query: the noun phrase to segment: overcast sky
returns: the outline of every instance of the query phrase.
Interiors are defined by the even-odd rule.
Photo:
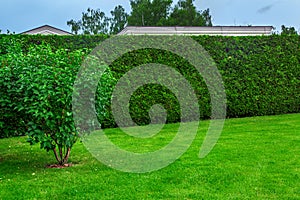
[[[115,6],[122,5],[129,14],[130,12],[130,7],[129,0],[1,0],[0,15],[0,31],[1,29],[3,34],[7,29],[13,32],[20,33],[36,27],[48,24],[70,32],[70,28],[65,24],[68,20],[73,19],[77,20],[81,18],[81,13],[89,7],[95,9],[99,8],[107,14],[107,16],[110,16],[110,11],[113,10]],[[195,0],[195,4],[199,10],[210,8],[213,19],[213,25],[272,25],[279,31],[282,24],[289,26],[293,26],[300,32],[300,0]]]

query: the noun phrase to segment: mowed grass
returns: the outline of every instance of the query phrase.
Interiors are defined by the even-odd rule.
[[[31,146],[26,143],[26,137],[0,140],[0,199],[300,199],[300,114],[292,114],[288,115],[259,117],[226,120],[223,132],[215,147],[205,159],[198,159],[199,151],[210,121],[201,121],[196,138],[187,152],[175,162],[167,167],[160,170],[143,174],[138,174],[121,172],[103,165],[90,155],[82,143],[78,142],[74,147],[71,156],[72,167],[61,169],[49,169],[44,166],[55,162],[54,157],[51,152],[47,153],[39,149],[39,145]],[[167,144],[177,131],[178,124],[169,124],[154,139],[139,141],[126,136],[118,129],[110,129],[106,131],[112,141],[128,150],[142,152],[154,149],[155,150]],[[194,122],[189,126],[195,126]]]

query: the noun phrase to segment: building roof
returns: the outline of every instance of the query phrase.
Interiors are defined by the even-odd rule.
[[[28,34],[33,35],[37,34],[46,35],[73,35],[72,33],[59,29],[49,25],[45,25],[38,27],[24,32],[20,34]]]
[[[180,27],[176,26],[174,27],[145,27],[133,26],[129,26],[125,28],[118,34],[121,35],[146,35],[144,34],[151,35],[213,35],[236,36],[246,36],[253,35],[251,36],[262,35],[268,35],[272,34],[272,30],[275,29],[271,26],[223,26],[201,27]]]

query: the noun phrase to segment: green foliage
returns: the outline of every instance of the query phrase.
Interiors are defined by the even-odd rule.
[[[203,11],[198,11],[193,3],[194,3],[194,0],[179,0],[177,4],[174,8],[168,19],[167,24],[167,25],[174,26],[212,26],[212,22],[211,18],[210,11],[211,10],[207,9]]]
[[[169,66],[175,69],[185,77],[192,85],[193,89],[195,89],[199,99],[199,102],[194,102],[200,104],[201,110],[201,115],[207,119],[210,114],[210,97],[207,88],[203,79],[194,67],[177,55],[163,50],[151,49],[143,49],[131,52],[124,55],[113,62],[110,68],[115,79],[118,80],[129,71],[135,67],[149,63],[157,63]],[[145,125],[149,124],[151,120],[149,114],[151,107],[156,104],[160,104],[167,110],[167,123],[174,123],[180,121],[181,117],[180,105],[175,95],[166,87],[155,84],[148,84],[141,87],[132,94],[130,101],[129,110],[133,121],[139,125]],[[115,127],[114,119],[112,117],[105,121],[105,127]],[[148,76],[148,74],[142,74],[140,78],[142,80],[144,76]],[[126,89],[123,93],[127,93]],[[166,77],[167,79],[172,77]],[[174,80],[170,80],[172,83]],[[122,116],[122,113],[118,114]]]
[[[128,18],[128,25],[133,26],[212,26],[211,16],[208,9],[201,11],[197,10],[194,4],[194,0],[180,0],[173,8],[172,6],[173,0],[131,0],[130,2],[132,11]]]
[[[102,128],[108,128],[113,127],[115,126],[114,119],[111,108],[111,99],[114,87],[117,83],[117,79],[108,71],[104,73],[99,82],[99,84],[97,88],[95,101],[95,105],[97,116]]]
[[[209,9],[202,11],[197,10],[194,4],[194,0],[181,0],[172,8],[173,0],[130,0],[131,9],[131,13],[127,14],[124,8],[120,5],[116,6],[110,13],[112,17],[108,17],[99,9],[88,8],[86,12],[83,12],[80,20],[76,20],[72,19],[67,21],[67,25],[71,27],[71,32],[75,34],[90,34],[94,35],[101,34],[118,34],[126,25],[133,26],[213,26]]]
[[[82,19],[77,22],[81,28],[84,34],[95,34],[93,35],[100,34],[106,34],[108,31],[108,22],[107,17],[106,17],[104,12],[103,12],[99,9],[95,10],[90,8],[88,8],[87,11],[88,12],[82,13]]]
[[[206,36],[196,36],[192,38],[204,47],[215,61],[220,72],[223,78],[227,96],[227,117],[243,117],[292,113],[296,113],[300,112],[300,64],[300,56],[299,52],[300,40],[298,36],[291,36],[287,37],[274,35],[275,36],[239,37],[226,37],[218,36],[214,37]],[[145,49],[134,52],[130,52],[114,62],[111,67],[116,79],[120,78],[133,67],[148,63],[159,63],[172,67],[181,73],[192,85],[199,100],[200,113],[202,118],[206,119],[210,118],[211,112],[210,99],[210,95],[203,79],[194,68],[188,62],[174,54],[160,50],[150,49]],[[165,88],[157,85],[146,85],[135,92],[131,98],[130,107],[131,117],[140,125],[148,124],[150,120],[148,115],[150,107],[157,103],[161,103],[168,111],[168,116],[167,121],[170,123],[178,122],[180,111],[175,96]],[[112,122],[111,126],[115,126]]]
[[[223,77],[227,95],[227,113],[228,117],[241,117],[290,113],[296,113],[300,112],[300,86],[300,61],[300,56],[299,52],[300,40],[299,36],[285,36],[271,35],[273,36],[255,37],[194,37],[209,53],[216,63]]]
[[[111,17],[106,17],[104,12],[99,9],[93,10],[95,9],[89,8],[88,7],[87,11],[82,13],[82,16],[80,20],[76,21],[72,19],[72,20],[67,21],[67,25],[71,27],[71,31],[77,35],[78,33],[90,35],[107,34],[115,34],[121,31],[124,27],[127,21],[127,13],[126,13],[124,8],[120,5],[115,7],[116,8],[109,13],[111,13]]]
[[[294,27],[287,27],[283,25],[281,27],[281,35],[298,35],[298,33]]]
[[[24,36],[1,36],[0,56],[1,62],[1,98],[0,102],[2,115],[0,116],[1,138],[13,135],[21,135],[27,132],[29,128],[34,126],[31,122],[35,124],[47,123],[47,130],[54,129],[54,123],[63,126],[66,132],[73,129],[63,123],[73,123],[69,117],[61,118],[72,114],[69,105],[71,85],[75,78],[76,72],[81,63],[83,56],[90,51],[74,51],[75,47],[70,51],[60,50],[75,45],[76,38],[81,38],[89,43],[84,43],[83,47],[93,47],[106,37],[92,36],[75,36],[75,40],[68,37],[58,37]],[[300,113],[300,68],[300,56],[299,52],[300,40],[299,36],[287,36],[274,35],[270,36],[245,37],[196,36],[192,38],[204,47],[215,61],[220,72],[222,74],[227,96],[227,117],[241,117],[290,113]],[[142,49],[137,51],[127,53],[112,63],[110,71],[105,74],[97,90],[96,101],[96,109],[100,123],[103,128],[116,126],[111,109],[111,95],[116,82],[133,67],[148,63],[159,63],[172,67],[182,74],[191,84],[199,100],[198,102],[202,119],[210,118],[211,110],[209,92],[203,79],[194,68],[187,61],[172,53],[154,49]],[[166,87],[150,84],[137,89],[130,100],[130,113],[132,118],[137,124],[144,125],[150,123],[149,111],[152,105],[159,103],[163,105],[168,113],[167,122],[171,123],[180,121],[180,107],[175,97]],[[42,42],[42,45],[27,45],[29,40]],[[45,139],[43,148],[50,148],[52,144]],[[55,93],[61,100],[57,102],[54,98]],[[37,133],[35,138],[39,138],[41,133]],[[53,120],[52,116],[61,115]],[[58,76],[58,82],[53,80]],[[70,45],[69,40],[75,43]],[[43,133],[48,132],[42,128]],[[53,111],[47,112],[53,107]],[[62,123],[61,120],[69,120]],[[41,129],[39,125],[35,129]],[[31,137],[34,143],[35,137]],[[34,106],[35,111],[31,110]],[[51,98],[47,99],[49,94]],[[65,109],[64,105],[68,105]]]
[[[103,35],[77,35],[69,36],[47,35],[0,35],[0,55],[6,54],[9,47],[10,49],[8,41],[14,40],[18,40],[18,44],[19,44],[21,49],[24,53],[28,52],[30,47],[33,45],[39,45],[43,44],[51,46],[51,49],[54,50],[65,49],[69,51],[93,49],[103,41],[108,38],[108,35],[101,34]]]
[[[67,163],[72,146],[76,142],[78,135],[74,125],[71,108],[73,85],[78,70],[84,57],[84,53],[79,50],[71,52],[62,49],[53,51],[49,45],[34,45],[29,48],[26,54],[22,52],[19,42],[10,38],[10,49],[1,57],[2,65],[0,73],[3,78],[1,81],[1,97],[0,101],[1,105],[0,110],[5,114],[1,116],[1,133],[4,132],[5,136],[9,135],[8,131],[15,131],[13,135],[17,135],[26,133],[30,144],[40,143],[41,148],[49,151],[53,151],[59,164]]]
[[[18,86],[16,83],[18,79],[19,74],[22,73],[22,68],[18,67],[19,64],[22,64],[22,57],[24,57],[22,52],[20,40],[15,40],[10,37],[5,37],[0,40],[1,45],[0,54],[0,103],[0,138],[15,136],[24,135],[26,130],[25,126],[27,122],[30,118],[26,113],[21,110],[14,109],[17,107],[20,107],[21,104],[20,99],[22,98],[22,94],[18,93]]]
[[[171,9],[172,4],[173,0],[152,0],[154,1],[146,0],[132,0],[130,1],[131,9],[131,13],[128,18],[128,25],[131,26],[160,26],[165,25],[168,16]]]
[[[111,16],[112,16],[109,20],[111,24],[110,27],[110,34],[116,34],[122,31],[126,25],[127,21],[128,15],[123,7],[119,5],[118,7],[117,5],[113,11],[111,11]]]

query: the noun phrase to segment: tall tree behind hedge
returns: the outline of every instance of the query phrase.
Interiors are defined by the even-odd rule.
[[[110,25],[110,33],[112,34],[116,34],[120,32],[120,31],[124,29],[124,28],[127,23],[127,19],[128,15],[123,7],[119,5],[120,6],[116,6],[114,10],[112,11],[111,12]]]
[[[94,34],[92,35],[101,34],[107,34],[109,30],[109,18],[106,17],[104,12],[99,9],[95,10],[90,8],[88,8],[86,12],[82,12],[82,17],[81,19],[77,21],[72,19],[72,20],[67,21],[67,25],[71,27],[71,31],[76,34],[80,33],[87,34]]]
[[[281,35],[298,35],[297,31],[296,31],[295,27],[287,27],[284,25],[281,26],[281,32],[282,30]]]
[[[99,9],[93,10],[95,9],[88,8],[87,11],[82,13],[82,17],[81,19],[77,21],[73,19],[67,21],[67,25],[70,26],[71,30],[72,33],[77,34],[97,35],[98,34],[116,34],[122,30],[125,26],[127,22],[127,20],[128,14],[126,13],[124,8],[120,5],[119,5],[115,7],[116,8],[109,13],[111,13],[111,17],[107,17],[104,12]]]
[[[174,1],[170,0],[131,0],[130,3],[132,12],[131,13],[128,19],[128,25],[133,26],[156,26],[165,25],[170,12],[172,3]]]
[[[128,19],[128,25],[135,26],[212,26],[212,22],[210,13],[208,9],[199,12],[194,4],[194,0],[181,0],[172,8],[173,0],[131,0],[130,2],[132,11]]]
[[[207,9],[203,11],[198,11],[193,3],[194,3],[194,0],[180,0],[174,8],[168,20],[168,21],[167,25],[178,26],[212,26],[211,16],[209,10],[210,9]]]
[[[90,8],[85,12],[82,13],[82,19],[77,21],[72,19],[67,22],[67,25],[71,27],[71,31],[76,34],[98,34],[103,33],[116,34],[120,32],[126,25],[131,26],[212,26],[212,22],[209,8],[203,11],[197,10],[193,0],[181,0],[172,8],[173,0],[130,0],[131,9],[131,13],[127,14],[124,8],[120,5],[116,6],[111,12],[111,17],[106,17],[104,12],[100,11],[100,9],[94,10]]]

